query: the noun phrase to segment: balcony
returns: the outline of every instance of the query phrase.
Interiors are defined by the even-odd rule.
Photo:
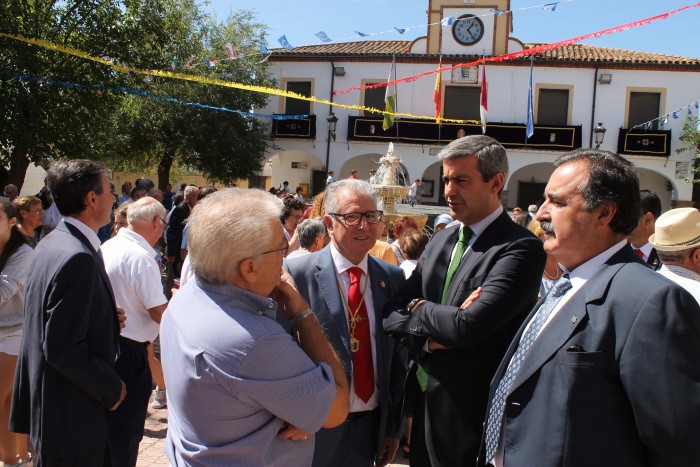
[[[271,138],[276,138],[314,139],[316,135],[316,115],[311,114],[307,118],[299,119],[272,119]]]
[[[464,130],[464,135],[471,135],[482,134],[481,124],[466,124],[444,123],[440,125],[432,121],[413,119],[397,119],[393,127],[386,131],[382,129],[383,118],[371,116],[350,116],[348,122],[348,140],[355,141],[392,142],[400,142],[412,144],[446,144],[457,138],[460,130]],[[499,141],[505,148],[522,149],[532,149],[558,152],[580,148],[582,144],[581,126],[535,125],[534,134],[527,140],[526,135],[526,125],[514,123],[488,122],[486,126],[486,135],[490,136]]]
[[[650,156],[668,158],[671,153],[671,130],[659,130],[627,129],[621,128],[619,132],[618,141],[618,153],[626,155]]]

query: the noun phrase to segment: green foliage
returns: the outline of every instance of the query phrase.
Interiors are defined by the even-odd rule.
[[[251,175],[258,170],[266,148],[266,135],[263,123],[234,114],[192,107],[111,91],[99,91],[89,86],[98,85],[110,90],[122,86],[182,100],[247,111],[266,104],[266,95],[190,82],[156,77],[147,82],[139,73],[121,74],[102,64],[0,37],[0,166],[10,167],[10,179],[20,185],[29,162],[41,163],[53,158],[93,158],[102,160],[115,169],[130,170],[158,166],[161,185],[165,185],[172,164],[191,167],[214,180],[225,183]],[[265,27],[255,23],[250,12],[237,12],[222,22],[202,12],[195,0],[70,0],[58,2],[29,2],[25,0],[6,0],[0,10],[0,32],[44,39],[87,52],[136,69],[166,69],[176,56],[179,72],[266,86],[275,85],[267,78],[266,65],[256,53],[264,39]],[[225,46],[233,43],[241,55],[248,55],[240,60],[223,61],[210,70],[203,62],[205,58],[220,58],[228,55]],[[17,73],[35,77],[84,84],[80,89],[59,87],[37,81],[18,78]],[[196,66],[185,67],[186,60],[193,55],[200,57]]]
[[[685,145],[675,151],[679,154],[689,151],[693,154],[692,167],[691,172],[695,175],[684,180],[689,183],[700,183],[700,132],[698,115],[694,114],[689,114],[686,118],[683,125],[683,129],[679,138]]]

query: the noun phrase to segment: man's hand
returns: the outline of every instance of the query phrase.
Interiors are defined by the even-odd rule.
[[[125,310],[119,307],[117,307],[117,313],[120,329],[120,330],[124,329],[125,325],[126,318]]]
[[[116,404],[109,410],[112,411],[116,410],[123,401],[125,397],[127,392],[126,390],[126,386],[124,382],[122,382],[121,389],[120,397]]]
[[[393,461],[398,448],[400,444],[400,439],[398,438],[390,437],[386,436],[384,440],[380,453],[379,467],[383,467]]]
[[[286,270],[282,269],[279,283],[270,296],[277,302],[282,313],[288,319],[292,319],[295,315],[308,307],[308,305],[298,291],[295,283],[292,277]]]
[[[312,435],[304,432],[298,428],[286,422],[284,422],[278,433],[278,437],[282,439],[288,439],[297,441],[308,440]]]

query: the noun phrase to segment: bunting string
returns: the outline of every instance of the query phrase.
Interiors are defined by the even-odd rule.
[[[548,44],[545,44],[520,51],[514,52],[492,57],[478,59],[474,61],[466,63],[460,63],[453,65],[427,71],[419,74],[404,78],[375,84],[353,87],[342,90],[336,90],[332,91],[333,95],[344,94],[356,91],[379,88],[400,83],[406,83],[415,81],[425,76],[461,68],[475,66],[491,62],[494,63],[507,61],[551,51],[561,47],[572,45],[590,38],[596,38],[620,32],[634,28],[646,25],[655,21],[665,19],[684,10],[700,7],[700,2],[693,5],[687,5],[671,11],[647,18],[622,25],[590,33],[576,37]]]
[[[148,81],[153,76],[232,88],[318,103],[324,105],[333,105],[341,108],[366,111],[381,114],[390,114],[396,117],[401,117],[431,120],[436,119],[431,116],[422,116],[405,113],[395,113],[359,105],[350,105],[317,98],[313,96],[306,96],[289,91],[262,86],[246,84],[195,75],[163,70],[143,70],[131,68],[100,57],[96,57],[82,51],[41,39],[29,38],[0,32],[0,37],[3,37],[78,57],[105,65],[121,73],[136,73],[144,75]],[[549,44],[545,44],[525,50],[487,58],[483,58],[467,63],[462,63],[431,70],[408,77],[370,85],[353,87],[343,90],[332,90],[333,95],[344,94],[365,89],[373,89],[403,83],[413,82],[423,77],[455,69],[489,63],[503,62],[550,51],[560,47],[577,43],[587,39],[604,36],[642,26],[658,20],[665,19],[682,11],[692,8],[700,7],[700,2],[693,5],[689,5],[661,14],[637,21]],[[481,123],[475,120],[441,119],[447,123]]]
[[[679,118],[680,114],[685,110],[687,111],[687,115],[693,115],[692,107],[694,107],[697,113],[700,106],[700,99],[697,100],[666,114],[651,120],[636,125],[630,128],[630,130],[639,129],[647,130],[651,130],[654,122],[658,121],[661,126],[668,126],[669,117],[671,117],[675,120]]]

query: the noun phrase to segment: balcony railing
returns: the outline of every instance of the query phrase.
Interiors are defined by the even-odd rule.
[[[651,156],[668,158],[671,153],[671,130],[659,130],[627,129],[621,128],[619,132],[618,141],[618,154],[632,155]]]
[[[310,139],[314,139],[316,135],[316,115],[311,114],[307,118],[299,119],[273,119],[272,121],[271,138],[287,138]]]
[[[384,132],[382,128],[383,117],[361,116],[350,116],[348,122],[348,140],[386,142],[391,141],[418,144],[445,144],[457,138],[461,130],[467,135],[482,134],[482,127],[478,124],[464,124],[444,123],[440,125],[431,121],[412,119],[397,119],[393,127]],[[562,151],[580,148],[582,144],[581,126],[535,125],[533,134],[530,138],[526,138],[526,125],[514,123],[489,122],[486,126],[486,135],[494,138],[507,148],[531,149],[555,151]]]

